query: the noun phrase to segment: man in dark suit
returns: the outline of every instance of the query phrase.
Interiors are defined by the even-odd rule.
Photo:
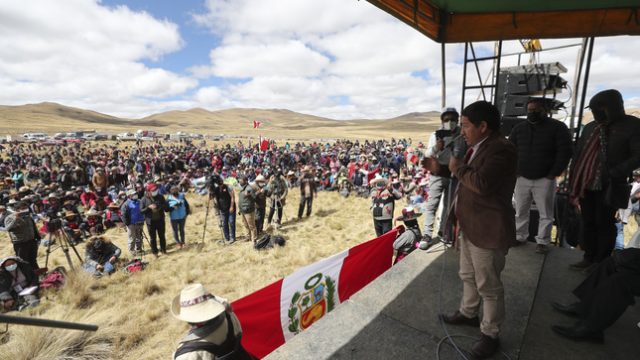
[[[486,101],[478,101],[468,106],[462,111],[461,132],[469,147],[464,159],[452,158],[449,164],[450,169],[459,182],[454,201],[454,214],[460,230],[456,245],[460,252],[460,266],[459,275],[463,283],[463,295],[459,310],[449,315],[441,315],[443,321],[450,324],[480,326],[482,336],[472,347],[472,354],[478,358],[487,358],[499,349],[499,331],[505,315],[503,286],[500,276],[505,264],[505,257],[509,248],[515,241],[515,215],[511,201],[516,181],[516,168],[517,156],[515,146],[499,134],[500,114],[496,107]],[[481,299],[483,306],[483,318],[481,324],[478,315]]]

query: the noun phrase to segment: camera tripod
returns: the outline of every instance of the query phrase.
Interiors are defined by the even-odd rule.
[[[75,247],[74,243],[70,241],[68,235],[64,230],[65,229],[60,228],[50,233],[49,236],[47,247],[45,264],[45,268],[48,268],[48,264],[50,253],[54,251],[59,248],[61,248],[71,269],[75,270],[71,257],[69,253],[69,249],[72,249],[75,254],[78,258],[81,264],[84,262],[82,258]],[[51,246],[55,242],[56,246]]]

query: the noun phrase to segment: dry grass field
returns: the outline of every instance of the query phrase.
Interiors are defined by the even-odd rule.
[[[145,271],[129,275],[121,271],[107,278],[95,279],[80,271],[70,273],[68,284],[61,291],[44,294],[41,305],[21,315],[96,324],[101,327],[96,333],[20,326],[11,326],[8,332],[0,337],[0,359],[120,359],[127,358],[150,359],[169,358],[177,343],[187,330],[187,326],[170,315],[169,307],[172,299],[186,283],[201,282],[213,292],[232,301],[252,292],[294,271],[298,268],[375,237],[366,199],[350,197],[345,199],[333,192],[320,192],[315,202],[312,216],[296,223],[298,196],[294,190],[286,206],[284,224],[277,232],[287,239],[286,247],[257,252],[250,243],[242,241],[246,232],[238,221],[239,242],[225,246],[216,243],[222,236],[212,211],[209,216],[205,241],[201,243],[205,214],[206,198],[191,193],[188,198],[195,212],[187,219],[187,248],[180,250],[174,249],[172,235],[168,231],[169,254],[155,259],[151,255],[144,258],[151,264]],[[114,229],[107,232],[107,236],[123,250],[123,262],[130,258],[126,248],[126,232]],[[49,266],[67,265],[62,251],[58,249],[52,253]],[[0,254],[13,254],[8,236],[4,232],[0,237]],[[45,247],[39,249],[39,264],[44,265]],[[83,256],[85,244],[76,246]]]

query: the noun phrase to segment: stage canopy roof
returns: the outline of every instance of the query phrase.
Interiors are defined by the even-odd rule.
[[[447,43],[542,38],[558,38],[627,35],[640,35],[640,0],[367,0],[371,3],[411,26],[435,41]]]

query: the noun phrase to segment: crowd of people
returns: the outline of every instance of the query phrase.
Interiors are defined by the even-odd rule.
[[[621,95],[613,89],[595,95],[590,104],[595,120],[582,128],[580,140],[574,148],[567,125],[551,117],[544,101],[533,99],[527,104],[528,120],[514,127],[508,138],[500,134],[500,111],[487,102],[472,103],[459,114],[455,108],[443,109],[440,128],[432,134],[427,144],[404,139],[365,141],[338,140],[332,143],[270,143],[268,148],[241,142],[208,148],[191,144],[139,143],[134,146],[116,143],[98,147],[82,143],[51,146],[37,143],[9,144],[0,155],[0,230],[8,231],[16,254],[0,262],[0,299],[5,310],[18,307],[17,295],[32,286],[33,272],[40,268],[37,262],[38,245],[64,241],[74,244],[87,241],[84,269],[98,276],[112,273],[122,251],[103,235],[108,228],[119,227],[128,231],[128,251],[135,257],[143,251],[145,227],[152,253],[156,258],[167,253],[165,220],[168,215],[177,249],[186,247],[185,226],[191,210],[186,193],[208,194],[223,234],[223,244],[236,242],[236,219],[239,214],[248,235],[246,240],[255,243],[268,228],[281,226],[288,195],[297,188],[300,195],[296,221],[310,216],[319,191],[335,191],[345,197],[352,195],[370,198],[373,226],[378,236],[392,230],[395,220],[404,222],[406,230],[394,244],[399,260],[416,248],[427,249],[436,242],[455,243],[460,251],[460,276],[464,285],[462,302],[457,312],[441,316],[445,323],[479,326],[483,337],[473,347],[473,354],[482,358],[494,354],[499,345],[498,337],[504,317],[504,292],[500,278],[508,248],[525,244],[529,235],[529,215],[534,203],[539,215],[535,252],[545,255],[550,249],[552,224],[558,223],[556,194],[563,191],[582,217],[583,231],[579,236],[584,258],[570,268],[591,273],[607,262],[615,246],[620,227],[626,221],[625,211],[640,215],[640,138],[640,120],[625,114]],[[579,337],[597,338],[603,329],[581,323],[575,328],[556,330],[564,336]],[[37,303],[37,292],[25,293],[28,305]],[[394,218],[396,202],[403,202],[402,216]],[[632,173],[636,177],[632,187],[627,180]],[[222,306],[211,312],[219,315],[225,312]],[[481,322],[478,315],[481,302],[484,315]],[[422,231],[417,219],[424,213]],[[583,313],[596,305],[580,308]],[[637,244],[638,233],[629,244]]]

